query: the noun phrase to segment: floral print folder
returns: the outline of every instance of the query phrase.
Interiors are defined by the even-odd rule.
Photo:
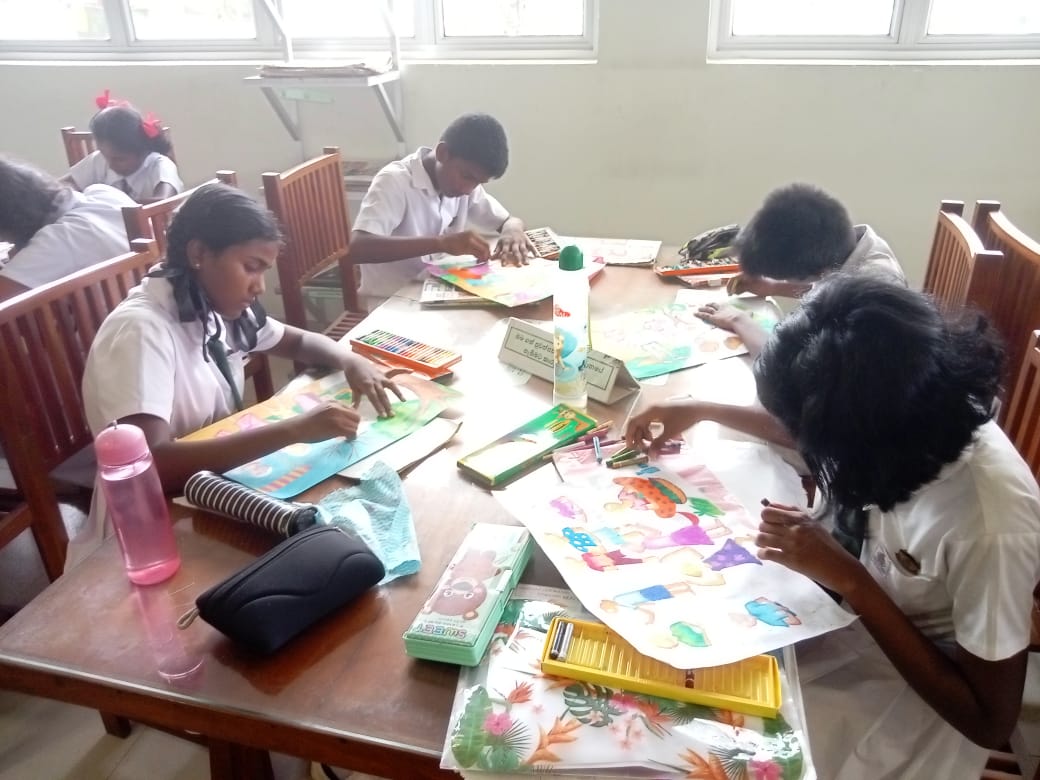
[[[792,647],[783,651],[784,701],[779,717],[766,719],[543,675],[538,661],[551,618],[561,614],[593,620],[569,591],[521,584],[513,593],[492,639],[490,651],[479,666],[462,670],[440,765],[473,778],[555,774],[715,780],[801,780],[815,777],[802,725],[804,721]]]

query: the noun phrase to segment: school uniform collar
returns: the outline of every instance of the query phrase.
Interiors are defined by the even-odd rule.
[[[421,146],[418,150],[407,158],[407,165],[411,180],[412,186],[427,193],[432,196],[441,197],[425,166],[423,160],[427,153],[433,153],[432,148]]]
[[[67,213],[76,208],[84,202],[85,198],[83,194],[67,186],[58,196],[55,201],[55,212],[52,222],[57,222]]]

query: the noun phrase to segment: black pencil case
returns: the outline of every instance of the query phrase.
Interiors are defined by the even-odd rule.
[[[245,568],[199,595],[196,601],[199,616],[236,642],[260,654],[275,652],[310,626],[355,599],[382,579],[385,573],[383,565],[363,541],[334,526],[320,526],[300,533],[284,541]]]

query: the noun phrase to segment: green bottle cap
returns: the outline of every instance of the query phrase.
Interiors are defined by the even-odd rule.
[[[576,245],[569,245],[563,248],[559,256],[558,262],[560,269],[570,271],[577,271],[583,269],[583,256],[581,251]]]

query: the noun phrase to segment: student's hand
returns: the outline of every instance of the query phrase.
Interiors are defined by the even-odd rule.
[[[355,355],[346,355],[343,364],[344,375],[351,389],[354,409],[359,406],[363,396],[371,402],[379,417],[389,417],[393,415],[387,390],[392,391],[401,401],[405,400],[399,388],[391,381],[391,377],[403,373],[407,373],[406,369],[396,369],[383,373],[372,363]]]
[[[491,247],[476,231],[469,230],[461,232],[446,234],[440,237],[442,251],[453,256],[466,255],[474,255],[480,262],[487,262],[491,256]]]
[[[668,440],[679,437],[685,430],[693,426],[700,419],[696,402],[682,401],[654,405],[629,420],[625,432],[625,439],[627,447],[643,450],[648,450],[653,453],[660,449]]]
[[[826,588],[844,596],[852,586],[856,576],[861,573],[862,564],[842,547],[823,524],[809,517],[799,509],[785,505],[773,504],[762,509],[759,533],[754,541],[759,548],[758,558],[779,563],[810,578]]]
[[[773,281],[764,277],[757,276],[744,273],[739,273],[727,282],[727,293],[732,296],[744,293],[751,293],[761,297],[765,297],[774,294],[774,286]]]
[[[299,442],[318,442],[339,436],[349,439],[355,439],[360,421],[360,414],[354,409],[334,400],[325,400],[302,414],[292,419],[294,441]]]
[[[747,322],[751,320],[750,316],[747,312],[729,304],[721,303],[707,303],[696,312],[698,317],[709,324],[733,332],[737,332],[738,325],[743,322]]]
[[[499,240],[492,258],[500,259],[503,267],[513,265],[520,266],[528,264],[528,256],[537,254],[533,244],[522,230],[510,230],[503,233]]]

